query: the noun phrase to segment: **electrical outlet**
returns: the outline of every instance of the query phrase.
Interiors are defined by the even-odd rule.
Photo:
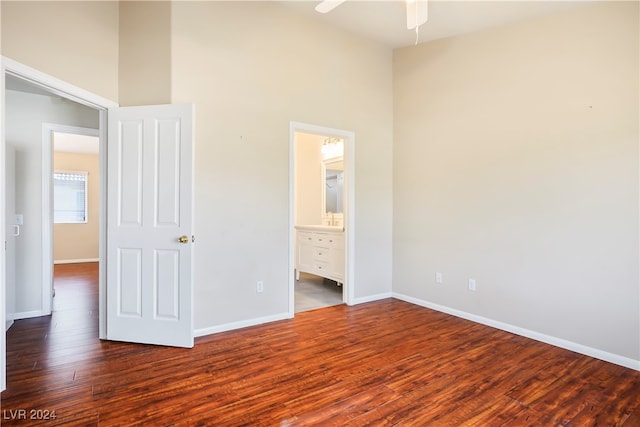
[[[476,280],[474,279],[469,279],[468,283],[468,287],[470,291],[476,291]]]
[[[257,281],[256,290],[257,293],[262,293],[264,289],[263,281]]]
[[[435,279],[436,283],[441,284],[443,283],[443,276],[441,272],[436,272],[435,275]]]

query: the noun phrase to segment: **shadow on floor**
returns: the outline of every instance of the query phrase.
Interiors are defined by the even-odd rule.
[[[342,286],[338,286],[336,282],[317,276],[305,273],[300,273],[300,280],[295,282],[295,312],[301,312],[329,306],[338,305],[343,303]]]

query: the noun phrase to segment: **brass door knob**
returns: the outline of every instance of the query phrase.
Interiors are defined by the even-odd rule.
[[[189,240],[188,236],[184,235],[178,238],[178,242],[181,243],[185,244],[189,242]]]

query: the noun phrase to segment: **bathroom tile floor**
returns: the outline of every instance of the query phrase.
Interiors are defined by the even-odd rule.
[[[336,282],[317,276],[305,273],[300,273],[300,281],[296,281],[295,288],[295,313],[300,312],[307,311],[323,307],[338,305],[343,303],[342,286],[337,286]]]

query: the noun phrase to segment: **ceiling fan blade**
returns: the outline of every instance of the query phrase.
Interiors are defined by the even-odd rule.
[[[427,22],[428,16],[427,0],[407,0],[406,4],[407,18],[407,29],[413,29]]]
[[[315,7],[315,11],[322,13],[327,13],[329,12],[344,2],[346,0],[324,0]]]

